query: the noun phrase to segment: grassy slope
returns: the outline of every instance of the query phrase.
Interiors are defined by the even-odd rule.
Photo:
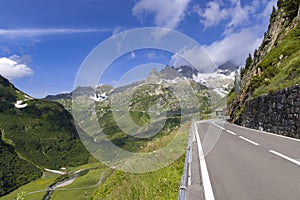
[[[145,200],[150,199],[167,199],[169,200],[178,198],[178,187],[179,187],[182,174],[184,158],[183,155],[181,158],[169,166],[160,170],[154,172],[143,174],[132,174],[118,171],[113,173],[104,184],[100,185],[97,191],[92,197],[92,199],[106,199],[117,200],[130,199],[134,200],[141,199]]]
[[[42,173],[41,170],[36,167],[28,162],[20,158],[12,146],[5,143],[0,138],[0,196],[9,192],[10,192],[20,186],[40,177]]]
[[[54,192],[51,199],[56,200],[71,200],[94,199],[165,199],[177,199],[178,189],[183,171],[184,155],[170,165],[164,168],[154,172],[142,174],[134,174],[111,170],[99,163],[93,163],[71,168],[69,172],[72,173],[80,169],[89,168],[97,168],[92,170],[91,170],[86,174],[77,178],[73,183]],[[58,176],[46,172],[46,175],[39,179],[23,186],[6,196],[0,199],[2,200],[14,199],[19,194],[23,192],[29,192],[39,190],[44,190],[55,181]],[[166,145],[173,139],[174,131],[158,140],[151,141],[144,144],[144,148],[139,151],[143,152],[148,152]],[[31,195],[25,196],[23,200],[40,200],[46,193],[42,192]],[[103,183],[97,187],[79,189],[71,189],[73,188],[92,186],[96,184],[99,180],[100,174],[105,171]],[[184,134],[187,136],[190,124],[186,123],[183,128]],[[92,162],[96,162],[93,159]],[[70,189],[72,190],[64,190],[66,189]]]
[[[59,175],[54,174],[46,172],[44,172],[44,175],[39,179],[31,182],[27,184],[20,187],[7,195],[0,198],[2,200],[10,200],[14,199],[20,194],[24,193],[24,200],[41,200],[44,196],[46,194],[46,190],[48,187],[48,186],[52,184]],[[43,191],[35,193],[36,194],[26,195],[26,193],[34,191],[38,191],[39,190],[43,190]]]
[[[141,199],[145,200],[150,199],[167,199],[169,200],[178,198],[178,189],[183,171],[184,159],[184,154],[176,161],[170,165],[164,168],[157,171],[143,174],[134,174],[117,171],[112,174],[105,183],[101,185],[93,195],[92,199],[96,200],[101,199],[121,200],[126,199],[133,199],[131,200]],[[163,137],[159,140],[155,140],[147,143],[141,151],[146,152],[152,151],[167,144],[172,140],[172,136],[176,130],[170,134]],[[188,122],[184,127],[183,131],[185,132],[186,138],[188,133],[189,127]]]
[[[10,200],[15,199],[18,195],[23,193],[24,200],[41,200],[46,193],[48,187],[57,181],[61,177],[60,175],[47,172],[44,172],[43,176],[36,180],[22,186],[7,195],[0,198],[2,200]],[[70,186],[66,186],[66,188],[75,187],[87,186],[94,185],[99,179],[100,174],[105,168],[103,165],[97,162],[92,158],[92,163],[87,164],[75,167],[69,168],[69,173],[71,174],[80,169],[93,168],[96,169],[91,170],[86,174],[77,178]],[[68,198],[58,198],[61,199],[67,199],[65,200],[72,199],[70,200],[77,199],[81,199],[81,194],[83,194],[85,190],[75,190],[72,192],[58,191],[57,193],[61,193],[62,197],[66,197]],[[93,192],[96,188],[92,188],[87,191]],[[35,191],[40,191],[33,194],[27,194]],[[67,196],[70,194],[76,194],[74,195]],[[52,197],[56,197],[56,194]],[[60,195],[57,196],[60,197]]]
[[[97,188],[96,184],[97,184],[103,172],[104,172],[103,178],[104,178],[103,182],[105,181],[105,177],[109,175],[110,170],[106,167],[102,166],[98,168],[93,170],[90,170],[86,175],[78,177],[73,183],[67,186],[60,189],[58,189],[54,192],[52,197],[51,200],[59,200],[63,199],[66,200],[70,199],[71,200],[90,199],[92,194]],[[83,187],[91,187],[89,188],[81,188]]]
[[[36,100],[27,101],[28,106],[23,109],[13,109],[9,112],[0,113],[0,124],[1,130],[4,130],[5,138],[12,141],[16,150],[23,156],[37,165],[44,167],[57,169],[63,166],[74,166],[82,164],[87,161],[88,153],[84,148],[77,134],[70,114],[60,105],[56,103],[51,103],[46,101]]]
[[[30,100],[25,94],[18,90],[6,79],[0,76],[0,123],[1,139],[0,146],[1,150],[0,179],[0,196],[5,194],[22,185],[37,178],[42,175],[40,168],[44,167],[57,169],[63,166],[76,166],[87,162],[89,154],[82,144],[78,136],[71,116],[60,104],[52,102],[40,100]],[[18,109],[14,105],[17,100],[25,100],[28,105],[26,108]]]
[[[254,96],[258,96],[262,94],[274,91],[300,83],[300,23],[283,39],[283,41],[270,51],[258,65],[257,68],[261,68],[263,72],[262,77],[254,77],[251,81],[250,87],[254,92]],[[279,58],[282,54],[283,58],[281,62],[279,62]]]

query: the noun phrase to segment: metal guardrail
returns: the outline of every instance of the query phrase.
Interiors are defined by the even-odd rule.
[[[194,135],[194,120],[193,120],[191,125],[189,134],[188,139],[188,143],[186,151],[186,155],[185,159],[183,175],[181,181],[181,183],[179,189],[178,200],[186,200],[186,196],[188,185],[190,185],[191,177],[191,170],[192,152],[192,143]]]

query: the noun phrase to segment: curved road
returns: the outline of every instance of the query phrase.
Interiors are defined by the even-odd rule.
[[[187,199],[199,199],[236,200],[300,200],[300,140],[285,137],[242,127],[222,121],[204,121],[196,123],[196,128],[201,140],[201,147],[206,158],[199,156],[199,151],[193,149],[193,154],[198,154],[198,156],[193,155],[192,168],[192,184],[189,188],[187,194]],[[203,163],[199,160],[205,160],[209,181],[205,180],[205,172],[203,172]],[[210,187],[212,194],[208,192]],[[200,179],[197,173],[201,174]],[[198,142],[195,139],[194,143]]]

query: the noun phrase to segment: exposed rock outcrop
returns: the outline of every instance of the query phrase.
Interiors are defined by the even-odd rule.
[[[300,8],[298,5],[298,10],[297,14],[288,15],[285,8],[281,7],[277,10],[274,10],[271,16],[270,20],[270,24],[262,42],[261,46],[254,53],[254,57],[252,62],[249,68],[242,78],[241,83],[241,88],[239,88],[239,92],[235,98],[229,103],[227,107],[227,111],[230,116],[231,122],[239,123],[241,121],[240,117],[243,112],[245,106],[245,102],[250,99],[253,94],[253,79],[255,78],[259,79],[264,72],[259,66],[262,61],[271,50],[280,44],[290,31],[294,29],[300,22]],[[277,67],[282,61],[284,59],[284,55],[282,53],[272,64]],[[264,79],[263,82],[267,82],[270,80]],[[256,84],[258,85],[261,83],[257,82]],[[291,15],[293,18],[291,19]]]

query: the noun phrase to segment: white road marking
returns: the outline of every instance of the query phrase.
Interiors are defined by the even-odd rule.
[[[240,136],[238,137],[254,145],[258,146],[259,144],[253,141],[242,136]]]
[[[226,130],[227,132],[233,135],[237,135],[237,134],[229,130]]]
[[[274,154],[287,160],[299,166],[300,166],[300,162],[296,160],[282,154],[273,150],[270,150],[268,151]]]
[[[201,173],[202,180],[204,189],[204,195],[206,200],[213,200],[215,199],[214,196],[211,183],[210,180],[206,163],[205,158],[202,147],[201,141],[198,133],[197,126],[194,125],[196,138],[198,149],[198,154],[200,163]]]

